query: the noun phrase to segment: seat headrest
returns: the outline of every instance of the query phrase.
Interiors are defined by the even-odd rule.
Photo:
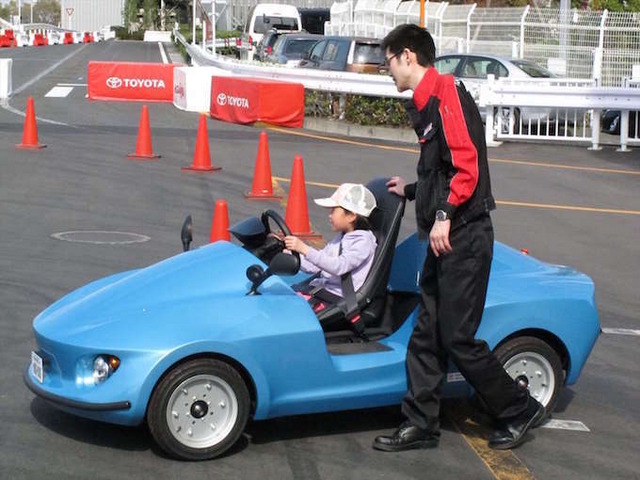
[[[369,218],[372,230],[379,242],[386,236],[392,226],[393,220],[400,205],[404,203],[402,197],[388,191],[387,182],[391,179],[387,178],[376,178],[365,186],[372,192],[376,199],[377,206]]]

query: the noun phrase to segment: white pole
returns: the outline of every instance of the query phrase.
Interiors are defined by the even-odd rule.
[[[192,45],[194,45],[197,43],[196,38],[196,4],[197,0],[192,0],[193,2],[192,23]]]
[[[212,0],[211,5],[211,9],[212,31],[212,52],[215,56],[216,52],[216,11],[215,0]]]
[[[165,1],[163,0],[161,0],[161,11],[160,15],[161,21],[161,30],[164,31],[165,31]]]

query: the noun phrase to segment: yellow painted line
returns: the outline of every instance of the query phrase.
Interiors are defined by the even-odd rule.
[[[324,188],[335,189],[339,187],[339,185],[337,184],[326,183],[310,181],[305,181],[305,184]],[[272,177],[273,181],[291,182],[290,178],[280,177],[274,177],[276,176]]]
[[[366,142],[350,140],[314,134],[306,132],[302,132],[276,127],[266,127],[269,129],[281,133],[315,139],[357,146],[409,153],[418,154],[420,150],[416,148],[374,144]],[[576,166],[563,164],[554,164],[550,163],[504,159],[489,158],[489,162],[508,164],[560,169],[601,173],[635,175],[640,175],[640,171],[634,170],[601,168],[595,167]]]
[[[581,171],[588,171],[602,173],[622,174],[633,175],[640,175],[640,171],[620,169],[613,169],[593,167],[576,166],[561,164],[553,164],[549,163],[525,161],[505,159],[498,159],[492,158],[488,161],[495,163],[515,164],[518,165],[532,166],[548,168],[565,169]]]
[[[361,146],[386,150],[398,151],[412,153],[419,153],[419,150],[415,148],[381,145],[358,141],[344,139],[314,134],[276,127],[266,127],[270,130],[286,134],[327,141],[357,146]]]
[[[632,210],[616,209],[593,207],[585,207],[568,205],[546,204],[523,202],[500,200],[496,200],[497,205],[511,206],[529,208],[553,209],[558,210],[576,211],[598,213],[628,215],[640,215],[640,211]],[[335,189],[340,185],[328,183],[307,181],[305,184],[324,188]],[[273,177],[274,181],[290,182],[290,179],[282,177]]]
[[[495,202],[499,205],[533,208],[536,208],[562,210],[576,211],[611,214],[632,215],[640,215],[640,211],[631,210],[615,209],[591,207],[586,207],[565,205],[545,204],[498,200]]]
[[[488,447],[487,437],[489,431],[467,417],[466,408],[456,405],[451,409],[447,409],[447,415],[466,442],[476,454],[483,462],[497,480],[533,480],[535,477],[516,455],[510,450],[495,450]]]

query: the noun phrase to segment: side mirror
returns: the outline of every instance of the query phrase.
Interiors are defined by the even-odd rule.
[[[192,219],[191,215],[186,217],[181,230],[181,239],[183,247],[183,251],[187,252],[190,248],[190,245],[193,240],[192,231]]]
[[[310,58],[310,51],[306,51],[302,53],[301,58],[303,60],[309,60]]]
[[[281,275],[294,275],[298,272],[300,265],[299,258],[294,255],[286,254],[281,252],[275,255],[271,261],[268,269],[272,274]]]
[[[252,284],[251,288],[247,295],[254,295],[259,294],[257,291],[258,287],[267,279],[274,274],[279,275],[293,275],[298,272],[300,264],[299,258],[293,255],[282,253],[278,253],[272,259],[269,267],[265,271],[261,266],[256,264],[248,267],[246,271],[246,275],[248,279]]]
[[[247,294],[248,295],[254,295],[258,294],[257,290],[260,285],[271,275],[271,273],[268,267],[266,271],[259,265],[255,264],[248,267],[246,273],[247,278],[252,284],[251,288]]]

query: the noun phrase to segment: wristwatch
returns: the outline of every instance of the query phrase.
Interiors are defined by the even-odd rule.
[[[435,217],[437,221],[445,221],[449,219],[448,215],[446,214],[448,213],[443,210],[437,210],[436,213]]]

